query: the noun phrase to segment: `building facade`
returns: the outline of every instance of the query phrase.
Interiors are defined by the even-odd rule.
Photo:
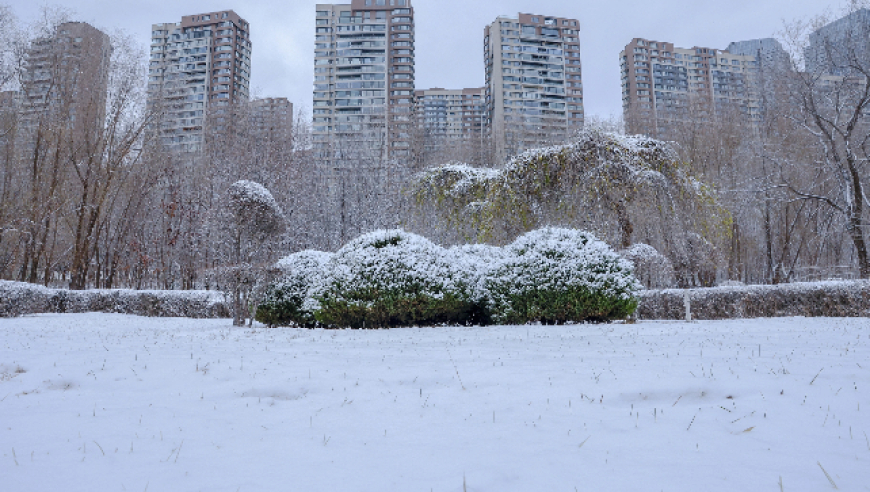
[[[250,103],[250,118],[253,133],[257,138],[271,142],[290,142],[292,133],[293,113],[293,104],[286,98],[255,98]]]
[[[679,48],[672,43],[639,38],[634,38],[620,54],[623,109],[627,131],[665,139],[674,138],[680,131],[683,125],[706,121],[712,114],[733,111],[753,121],[761,120],[764,83],[762,77],[764,68],[772,69],[783,66],[785,54],[778,42],[772,39],[736,42],[728,46],[736,52],[703,47]]]
[[[202,149],[207,128],[221,133],[232,123],[232,105],[249,100],[251,57],[250,25],[232,10],[183,16],[180,22],[152,25],[152,38],[149,64],[148,109],[161,115],[157,130],[164,148],[196,152]]]
[[[452,157],[453,150],[461,150],[469,156],[464,159],[478,161],[486,143],[487,135],[485,131],[485,88],[470,88],[451,90],[439,88],[416,91],[414,98],[418,140],[416,151],[422,153],[423,161],[428,161],[428,157],[436,158],[441,155]]]
[[[486,103],[487,123],[493,143],[496,160],[500,162],[524,150],[544,143],[564,141],[573,131],[582,127],[584,119],[578,20],[551,16],[519,13],[516,18],[500,17],[484,29],[484,58],[486,70]]]
[[[346,162],[365,152],[375,158],[404,160],[410,158],[413,126],[413,97],[415,85],[414,11],[410,0],[352,0],[351,4],[317,4],[316,21],[312,136],[314,147],[323,158]]]
[[[805,50],[805,67],[807,72],[842,76],[859,75],[854,67],[850,67],[850,60],[854,58],[866,69],[870,64],[870,11],[866,8],[861,8],[818,29],[809,34],[809,43]]]
[[[19,125],[25,130],[22,134],[25,139],[31,139],[33,131],[39,125],[65,126],[73,133],[73,141],[83,142],[93,140],[95,133],[104,127],[108,89],[108,81],[112,48],[109,36],[89,24],[81,22],[69,22],[58,25],[55,35],[34,40],[27,52],[17,102],[21,115]]]

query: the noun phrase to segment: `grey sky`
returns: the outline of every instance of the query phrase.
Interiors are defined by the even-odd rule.
[[[724,1],[672,0],[653,2],[606,0],[413,0],[416,17],[416,68],[418,89],[434,87],[455,88],[482,86],[484,82],[482,51],[483,28],[499,15],[516,15],[518,11],[580,19],[585,107],[587,114],[605,116],[621,112],[618,53],[634,36],[671,42],[683,47],[700,46],[725,49],[731,41],[773,36],[781,28],[783,21],[815,15],[841,4],[830,0],[740,0]],[[180,16],[231,8],[250,23],[252,44],[252,94],[288,97],[295,105],[310,108],[312,95],[315,0],[218,0],[74,0],[65,2],[48,2],[69,7],[78,14],[78,19],[106,29],[121,28],[139,37],[144,46],[149,42],[151,23],[180,21]],[[31,20],[38,14],[40,2],[25,0],[11,0],[12,8],[23,21]]]

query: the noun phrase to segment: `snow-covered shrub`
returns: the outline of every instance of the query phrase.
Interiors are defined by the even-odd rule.
[[[537,321],[547,324],[559,324],[569,321],[601,321],[624,318],[632,314],[637,306],[636,293],[641,287],[633,276],[631,264],[617,255],[608,245],[585,231],[547,227],[526,233],[505,248],[509,256],[488,273],[485,283],[494,320],[501,323],[523,323]]]
[[[648,289],[659,289],[675,287],[675,276],[673,266],[670,260],[666,257],[659,253],[656,249],[649,245],[641,243],[637,243],[624,250],[619,252],[622,257],[632,262],[634,266],[634,274],[643,286]]]
[[[96,312],[119,313],[153,317],[172,317],[213,318],[228,317],[230,313],[222,294],[215,291],[156,291],[115,289],[107,290],[72,290],[47,288],[37,285],[18,282],[0,281],[0,317],[11,317],[37,313],[73,313]]]
[[[499,264],[508,256],[504,248],[483,244],[469,244],[452,247],[444,251],[444,257],[452,271],[454,282],[464,297],[472,302],[472,314],[467,323],[485,325],[492,323],[489,305],[489,297],[486,285],[486,281],[492,269]]]
[[[316,325],[315,312],[320,307],[315,298],[321,293],[317,291],[322,288],[326,274],[326,266],[333,255],[329,253],[311,250],[305,250],[280,259],[276,265],[283,277],[268,288],[263,300],[258,306],[256,312],[256,320],[270,326],[282,326],[293,325],[303,327],[312,327]]]
[[[817,317],[870,317],[870,280],[851,281],[832,281],[766,285],[736,285],[707,288],[651,290],[639,292],[640,304],[636,314],[637,319],[685,319],[685,300],[688,295],[693,319],[704,320],[794,316]]]
[[[359,328],[419,325],[433,325],[445,323],[465,324],[472,314],[473,304],[464,293],[466,289],[462,278],[455,275],[451,266],[445,259],[444,250],[423,237],[400,230],[379,230],[361,236],[342,247],[328,263],[328,276],[323,293],[319,296],[320,308],[315,314],[318,322],[326,326]]]

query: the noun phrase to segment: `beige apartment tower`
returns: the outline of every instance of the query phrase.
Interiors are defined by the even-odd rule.
[[[317,4],[316,9],[316,22],[313,105],[313,145],[322,157],[332,162],[348,163],[363,158],[408,160],[410,156],[411,133],[413,129],[414,59],[414,11],[410,0],[353,0],[348,4]]]
[[[415,91],[414,98],[418,140],[416,147],[421,154],[417,157],[426,164],[434,164],[443,163],[449,160],[459,160],[480,165],[489,164],[482,161],[486,145],[485,118],[485,87],[449,90],[441,88],[435,88]]]
[[[232,121],[232,105],[247,101],[249,96],[251,59],[250,25],[232,10],[182,16],[181,22],[153,24],[149,67],[148,108],[162,114],[158,129],[164,148],[195,152],[202,150],[206,128],[219,132],[226,130]]]
[[[484,57],[486,69],[486,113],[497,162],[501,162],[529,148],[548,143],[563,143],[572,132],[582,127],[584,119],[578,20],[552,16],[520,13],[516,18],[500,17],[484,29]]]
[[[701,47],[684,48],[674,47],[674,43],[634,38],[620,54],[623,111],[628,132],[666,139],[676,138],[685,124],[702,122],[715,113],[724,114],[729,112],[757,122],[762,118],[762,90],[769,90],[770,84],[763,79],[767,68],[769,77],[782,68],[787,55],[777,41],[772,39],[751,40],[730,44],[732,51]]]

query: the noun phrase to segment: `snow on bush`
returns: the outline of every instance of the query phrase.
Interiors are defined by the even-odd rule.
[[[327,326],[358,328],[462,323],[472,310],[471,303],[463,293],[463,282],[454,275],[450,264],[446,261],[443,248],[420,236],[400,230],[379,230],[361,236],[341,248],[329,262],[325,288],[320,298],[322,306],[315,314],[318,321]]]
[[[640,319],[685,319],[685,299],[689,298],[692,319],[705,320],[795,316],[818,317],[870,317],[870,280],[852,281],[832,281],[766,285],[738,285],[691,289],[671,289],[642,291],[636,317]]]
[[[315,312],[321,307],[317,299],[324,283],[325,268],[333,255],[329,253],[311,250],[305,250],[288,256],[278,261],[276,266],[282,273],[282,279],[269,288],[265,297],[256,310],[256,320],[270,326],[281,325],[293,325],[303,327],[312,327],[316,325]]]
[[[641,243],[637,243],[624,250],[619,252],[622,257],[632,262],[634,266],[634,274],[643,286],[647,289],[658,289],[675,287],[675,276],[673,266],[670,260],[649,245]]]
[[[515,323],[533,322],[562,323],[569,321],[601,321],[629,316],[637,304],[633,293],[639,288],[631,273],[631,264],[619,257],[605,244],[587,232],[565,229],[546,228],[528,233],[505,248],[486,245],[465,245],[445,249],[420,236],[400,230],[381,230],[366,234],[350,242],[333,255],[309,251],[295,254],[279,262],[278,267],[285,270],[285,278],[274,287],[258,310],[258,320],[271,325],[283,325],[367,328],[413,325]]]
[[[637,305],[636,293],[641,287],[632,274],[632,265],[620,257],[605,243],[588,232],[557,228],[544,228],[524,234],[507,247],[508,257],[490,271],[485,283],[490,300],[493,317],[496,322],[513,324],[537,321],[547,324],[560,324],[570,321],[602,321],[627,317],[633,313]]]
[[[10,317],[38,313],[70,313],[99,312],[133,314],[143,316],[166,317],[215,318],[230,316],[222,293],[213,291],[160,291],[111,289],[113,290],[86,290],[82,291],[46,288],[38,285],[16,282],[0,281],[0,317]]]

